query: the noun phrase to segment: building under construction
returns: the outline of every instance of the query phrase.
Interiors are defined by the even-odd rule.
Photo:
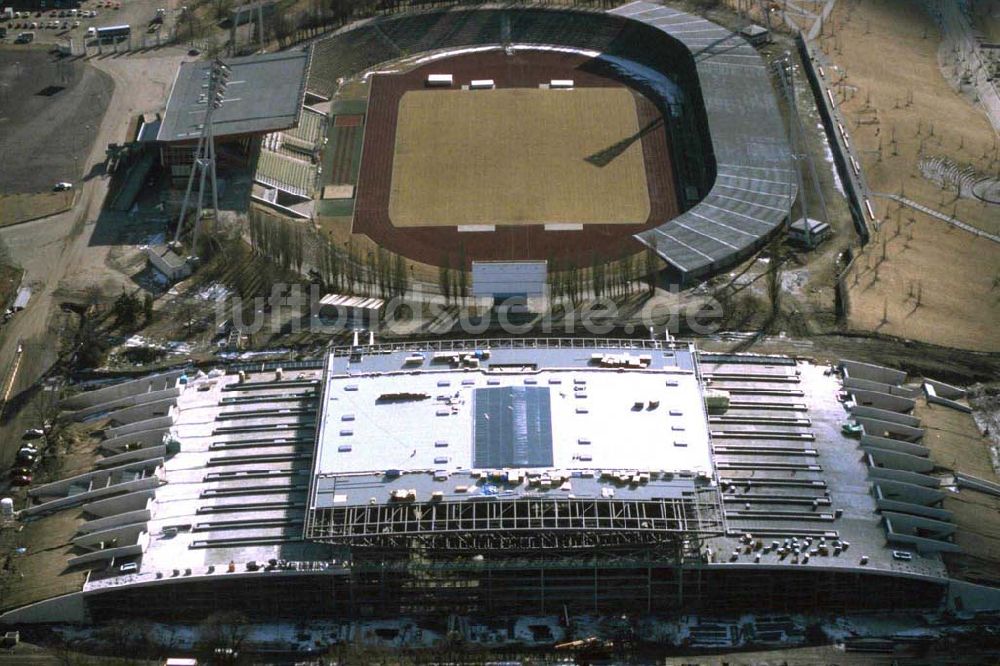
[[[505,615],[554,613],[799,611],[838,612],[874,609],[997,610],[998,589],[959,572],[964,525],[944,505],[946,489],[913,409],[923,393],[896,370],[846,361],[835,370],[786,357],[702,354],[689,345],[658,341],[559,339],[482,340],[342,347],[317,360],[236,366],[206,374],[169,373],[77,394],[64,403],[71,420],[106,419],[95,471],[30,490],[30,503],[16,513],[29,539],[33,529],[66,529],[65,548],[50,548],[35,562],[66,589],[16,592],[3,618],[8,622],[101,620],[118,617],[192,620],[219,610],[240,610],[253,617],[385,617],[447,613]],[[960,411],[964,405],[956,388],[931,383],[935,405]],[[955,479],[953,493],[996,493],[1000,488],[987,479]]]

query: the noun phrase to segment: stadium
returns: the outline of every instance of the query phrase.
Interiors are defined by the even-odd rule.
[[[26,579],[6,594],[5,623],[104,621],[116,618],[190,621],[224,609],[257,614],[266,607],[268,618],[351,618],[637,612],[836,612],[903,609],[964,611],[997,609],[996,569],[974,550],[979,521],[951,508],[945,495],[995,497],[1000,489],[994,481],[949,472],[914,409],[963,410],[961,390],[879,366],[843,360],[836,369],[786,357],[703,353],[683,342],[557,338],[475,340],[344,347],[312,360],[236,366],[207,373],[174,371],[75,394],[62,404],[71,421],[104,420],[99,458],[90,472],[33,488],[17,516],[28,551],[17,564]]]
[[[29,488],[26,503],[3,514],[23,551],[7,563],[21,575],[4,593],[2,622],[13,624],[145,619],[192,622],[224,610],[273,619],[612,614],[617,613],[827,613],[905,609],[974,613],[1000,610],[999,557],[978,539],[997,524],[1000,481],[987,463],[972,473],[955,465],[974,428],[964,390],[885,367],[843,360],[834,367],[792,357],[709,353],[673,340],[512,338],[354,345],[302,360],[177,370],[81,391],[61,402],[66,420],[95,427],[98,453],[77,474]],[[257,158],[255,180],[292,197],[322,193],[320,212],[349,219],[350,231],[417,262],[448,266],[500,261],[504,266],[609,261],[650,248],[682,282],[710,275],[751,255],[784,227],[796,191],[792,158],[766,65],[742,38],[700,17],[639,1],[608,12],[527,8],[454,9],[378,18],[320,40],[310,50],[239,59],[231,67],[248,94],[219,114],[223,144]],[[159,133],[164,161],[184,168],[198,126],[178,122],[202,96],[207,67],[201,62],[178,74]],[[339,94],[354,84],[365,90],[362,102]],[[330,103],[329,119],[308,107],[319,99]],[[319,154],[317,165],[292,158],[303,151]],[[268,76],[283,76],[282,86],[265,87]]]
[[[316,42],[312,51],[305,97],[312,101],[331,100],[322,155],[312,173],[290,177],[294,161],[264,148],[258,180],[290,193],[321,192],[317,214],[346,220],[351,233],[420,264],[469,268],[474,261],[546,261],[553,268],[615,261],[652,248],[679,282],[705,276],[750,256],[784,225],[795,193],[791,156],[765,62],[743,38],[701,18],[654,5],[633,3],[607,13],[536,8],[438,10],[375,19]]]

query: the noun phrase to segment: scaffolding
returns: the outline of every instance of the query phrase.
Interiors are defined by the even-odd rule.
[[[417,546],[433,550],[473,553],[500,549],[508,551],[567,550],[598,548],[629,548],[673,543],[685,538],[701,538],[724,534],[718,491],[714,488],[708,488],[678,498],[610,499],[533,497],[475,499],[455,501],[403,502],[335,506],[311,509],[304,535],[310,540],[386,550],[403,550]]]
[[[398,352],[443,351],[468,352],[487,349],[497,350],[502,349],[613,349],[655,351],[660,350],[667,351],[690,348],[687,342],[667,342],[663,340],[632,338],[589,338],[585,337],[573,338],[560,337],[540,338],[529,337],[525,338],[513,337],[505,338],[454,339],[405,342],[381,343],[362,346],[338,346],[330,348],[329,353],[335,357],[346,357],[361,352],[367,355],[385,354]]]

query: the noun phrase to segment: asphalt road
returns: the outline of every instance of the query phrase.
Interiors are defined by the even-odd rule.
[[[0,170],[0,194],[42,191],[48,191],[58,181],[78,181],[83,174],[83,168],[94,142],[96,130],[109,102],[113,85],[111,77],[79,60],[63,59],[40,48],[0,48],[0,161],[5,167]]]

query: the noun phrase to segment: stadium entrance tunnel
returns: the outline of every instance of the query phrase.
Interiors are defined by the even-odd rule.
[[[790,152],[765,62],[742,38],[702,18],[649,3],[631,3],[607,13],[545,8],[488,8],[422,12],[382,18],[315,43],[309,85],[310,91],[330,98],[347,79],[375,70],[394,72],[371,74],[367,124],[352,227],[393,252],[431,265],[469,268],[474,260],[548,260],[552,271],[617,260],[651,247],[669,266],[670,276],[685,282],[715,273],[753,254],[783,227],[796,192]],[[519,219],[487,220],[462,208],[470,200],[473,211],[491,201],[489,192],[403,192],[408,183],[399,173],[407,158],[398,130],[407,122],[401,110],[403,97],[449,95],[466,103],[473,99],[502,100],[505,89],[561,89],[568,81],[576,91],[588,88],[625,88],[635,96],[637,121],[630,132],[580,157],[594,170],[621,166],[623,155],[641,150],[650,210],[645,220],[578,220],[552,208],[555,194],[537,205],[521,192],[505,199],[531,211]],[[456,123],[442,126],[436,111],[429,114],[431,141]],[[500,169],[492,162],[485,165],[512,182],[509,173],[532,168],[530,163]],[[424,196],[433,204],[420,215],[407,208]],[[544,182],[550,193],[562,186],[556,173]],[[489,122],[512,122],[510,117],[492,110]],[[443,85],[429,85],[430,75],[438,75]],[[393,207],[393,190],[404,195]],[[455,167],[463,177],[470,169]]]

